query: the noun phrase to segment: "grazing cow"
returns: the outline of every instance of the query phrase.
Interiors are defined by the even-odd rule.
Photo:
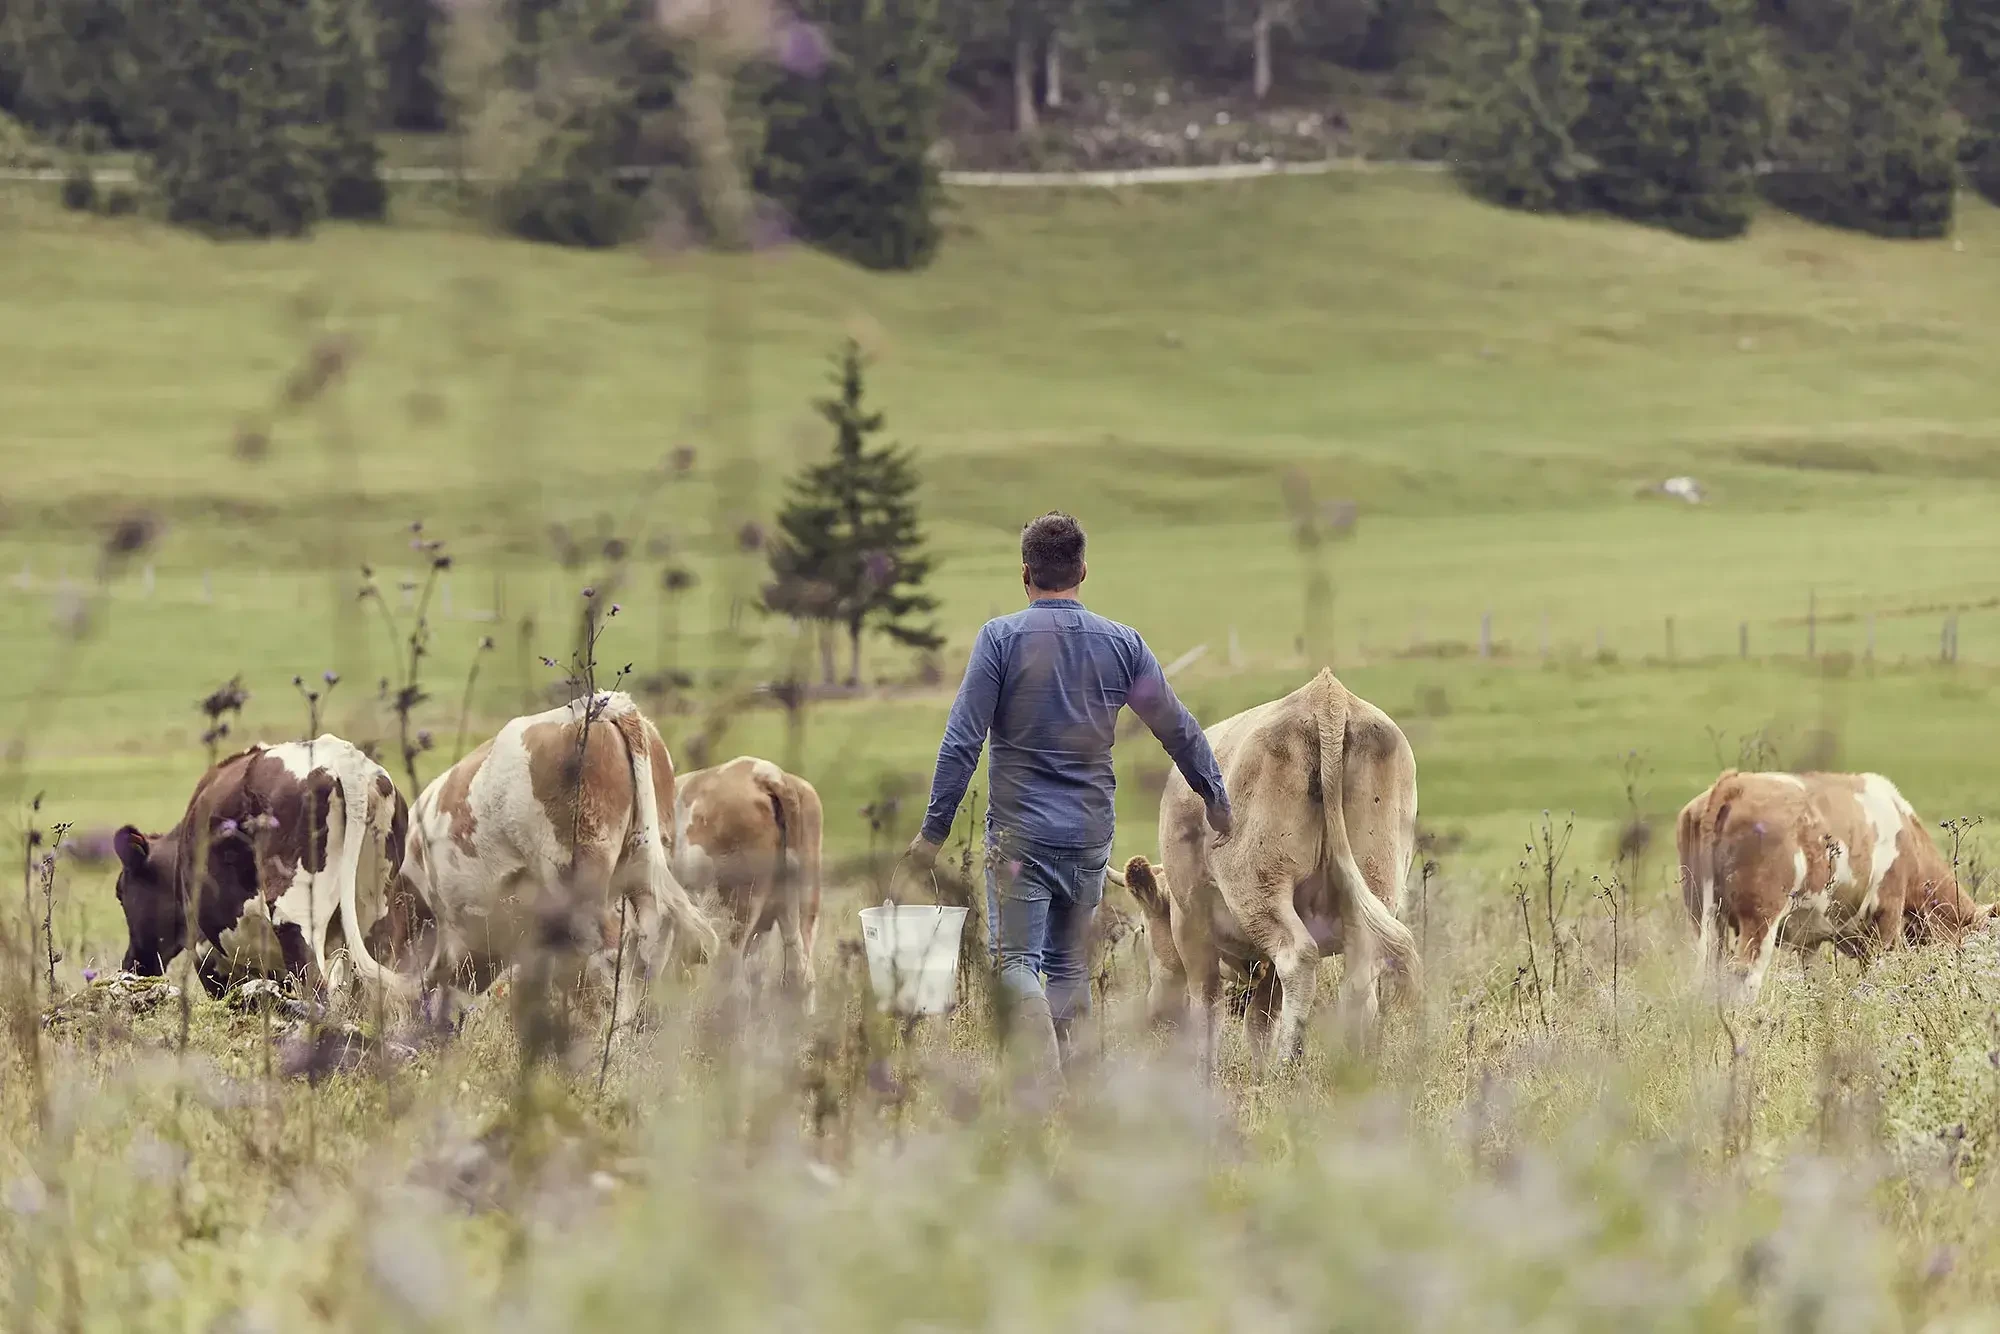
[[[1975,906],[1908,802],[1888,779],[1877,774],[1729,772],[1681,809],[1676,835],[1685,904],[1697,929],[1697,955],[1705,963],[1726,958],[1733,1001],[1755,1001],[1780,941],[1808,952],[1828,942],[1859,959],[1906,939],[1950,938],[1990,917],[1997,905]]]
[[[353,745],[328,733],[313,741],[254,746],[215,764],[199,781],[180,821],[166,833],[149,836],[129,824],[116,831],[111,842],[121,867],[116,890],[129,927],[124,969],[154,977],[185,947],[192,918],[200,977],[211,994],[220,994],[232,978],[246,974],[299,975],[316,991],[331,985],[328,966],[331,926],[338,920],[348,957],[363,981],[400,992],[411,989],[408,981],[376,961],[365,938],[390,912],[387,893],[404,859],[408,810],[390,775]]]
[[[411,847],[404,874],[435,920],[430,981],[443,986],[466,970],[485,982],[543,949],[584,958],[609,979],[620,900],[630,903],[634,941],[645,977],[658,971],[661,913],[688,931],[705,958],[718,948],[717,935],[671,872],[665,829],[672,817],[675,781],[671,757],[657,730],[628,695],[604,692],[535,715],[516,718],[430,783],[413,807]],[[635,988],[620,988],[620,1021],[629,1016]]]
[[[673,870],[683,886],[692,894],[712,894],[723,900],[733,920],[730,944],[747,952],[765,931],[776,927],[783,951],[783,985],[801,993],[807,1014],[817,1008],[813,954],[821,897],[821,802],[812,784],[763,759],[743,757],[681,776],[674,800]]]
[[[1350,1024],[1366,1024],[1376,1016],[1376,981],[1385,956],[1400,967],[1412,989],[1422,986],[1415,938],[1396,915],[1414,846],[1417,799],[1414,755],[1403,733],[1387,715],[1349,692],[1328,670],[1297,691],[1217,723],[1207,731],[1237,815],[1233,837],[1216,845],[1207,834],[1201,802],[1178,774],[1170,776],[1160,806],[1159,835],[1164,871],[1135,856],[1126,866],[1125,883],[1148,917],[1148,934],[1158,967],[1150,998],[1155,1020],[1172,1019],[1183,993],[1201,1014],[1200,1047],[1204,1069],[1212,1069],[1214,1022],[1223,966],[1250,977],[1261,990],[1250,1008],[1255,1043],[1277,1009],[1271,1052],[1282,1063],[1296,1055],[1315,996],[1317,964],[1330,952],[1346,956],[1340,1007]]]

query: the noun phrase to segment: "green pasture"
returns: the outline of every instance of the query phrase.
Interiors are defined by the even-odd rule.
[[[843,888],[819,940],[823,1008],[803,1031],[668,980],[658,1029],[568,1072],[529,1069],[503,1004],[389,1073],[279,1079],[270,1021],[202,1000],[134,1015],[78,974],[123,944],[106,868],[77,866],[54,886],[60,1024],[9,1023],[0,1092],[0,1306],[20,1328],[191,1330],[593,1328],[680,1317],[710,1328],[980,1326],[995,1312],[1093,1327],[1229,1328],[1257,1319],[1360,1328],[1974,1329],[1992,1323],[1997,963],[1993,935],[1857,966],[1780,962],[1757,1011],[1733,1022],[1684,993],[1687,930],[1671,886],[1671,814],[1727,764],[1818,764],[1890,773],[1931,821],[2000,814],[1989,736],[2000,676],[1998,214],[1966,200],[1954,241],[1897,246],[1765,216],[1744,242],[1707,246],[1604,221],[1527,219],[1471,205],[1439,177],[1383,172],[1187,190],[963,193],[939,264],[921,275],[868,276],[811,255],[575,254],[493,240],[413,195],[391,229],[328,228],[310,243],[220,247],[139,223],[67,215],[27,186],[0,193],[0,792],[10,866],[35,792],[41,824],[170,823],[204,764],[198,699],[237,673],[253,693],[233,740],[306,730],[293,681],[339,672],[324,725],[395,751],[378,681],[399,683],[424,563],[411,524],[453,556],[431,599],[419,778],[560,682],[585,586],[621,607],[597,648],[602,679],[689,677],[655,712],[679,759],[753,752],[796,766],[822,788]],[[1082,1080],[1055,1126],[1007,1102],[980,979],[953,1018],[901,1028],[870,1021],[850,924],[869,875],[910,833],[962,653],[983,618],[1016,605],[1019,523],[1061,505],[1091,530],[1091,604],[1142,629],[1207,721],[1292,689],[1323,662],[1401,722],[1417,750],[1426,856],[1440,865],[1411,907],[1431,985],[1422,1005],[1391,1004],[1381,1059],[1365,1069],[1316,1037],[1301,1069],[1256,1085],[1232,1025],[1219,1106],[1197,1096],[1178,1050],[1140,1031],[1144,940],[1122,941],[1093,1028],[1107,1078]],[[861,693],[782,710],[728,705],[750,684],[817,664],[813,642],[750,612],[761,560],[744,526],[770,522],[785,472],[825,441],[809,405],[847,333],[876,354],[870,392],[922,463],[947,645],[931,682],[906,655],[871,644]],[[1161,757],[1143,733],[1121,743],[1121,856],[1149,849]],[[1654,830],[1619,909],[1597,891],[1636,807]],[[0,1008],[27,1019],[44,963],[8,949]],[[1519,865],[1534,827],[1576,832],[1550,881]],[[158,528],[147,550],[112,560],[105,534],[137,514]],[[1294,518],[1342,513],[1352,530],[1302,549]],[[1708,489],[1699,507],[1641,492],[1683,473]],[[872,838],[862,807],[900,803]]]
[[[1013,534],[1035,512],[1065,506],[1090,528],[1093,606],[1141,628],[1164,660],[1205,645],[1179,681],[1205,720],[1292,688],[1322,659],[1402,722],[1418,748],[1425,825],[1461,832],[1494,868],[1544,807],[1603,831],[1627,809],[1620,764],[1638,754],[1644,812],[1665,817],[1762,732],[1786,761],[1809,756],[1889,772],[1930,816],[1999,813],[1982,739],[2000,654],[2000,526],[1995,523],[2000,215],[1968,200],[1953,243],[1889,246],[1767,216],[1744,243],[1708,246],[1610,222],[1525,219],[1471,204],[1436,177],[1385,172],[1193,190],[962,193],[941,261],[922,275],[869,276],[801,250],[747,257],[560,253],[441,225],[326,229],[311,243],[218,246],[139,223],[64,215],[24,186],[0,199],[0,452],[0,630],[12,650],[0,716],[25,745],[21,787],[82,826],[170,822],[202,762],[196,699],[237,672],[255,693],[242,731],[275,737],[306,726],[290,678],[340,671],[328,723],[350,736],[387,737],[376,683],[400,670],[378,608],[353,598],[365,562],[406,630],[399,580],[421,578],[410,522],[451,550],[450,615],[434,600],[423,777],[449,758],[476,644],[492,635],[470,702],[473,739],[559,680],[538,658],[568,658],[581,589],[619,570],[602,669],[690,671],[695,712],[662,718],[681,748],[722,693],[814,659],[811,643],[751,612],[725,631],[730,599],[754,594],[760,559],[738,542],[744,519],[770,519],[785,471],[825,439],[810,408],[837,340],[852,332],[877,356],[870,393],[923,463],[947,647],[944,687],[920,686],[908,657],[871,645],[867,697],[811,704],[797,736],[768,708],[739,714],[711,745],[794,761],[826,792],[837,850],[866,850],[862,804],[900,792],[902,837],[921,798],[956,664],[979,621],[1018,603]],[[1142,736],[1126,743],[1123,852],[1146,848],[1158,755]],[[156,546],[98,584],[104,528],[134,510],[163,522]],[[1293,538],[1298,501],[1355,503],[1353,531],[1309,554]],[[283,400],[316,349],[335,349],[341,373],[301,406]],[[1639,492],[1678,473],[1708,488],[1701,507]],[[586,555],[573,569],[556,561],[548,527],[564,524]],[[1938,665],[1941,628],[1956,613],[1960,662]],[[679,598],[660,588],[669,564],[699,577]],[[1308,616],[1311,563],[1332,591]],[[629,543],[624,562],[602,559],[606,535]]]

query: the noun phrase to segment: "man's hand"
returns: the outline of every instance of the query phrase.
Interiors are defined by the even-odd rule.
[[[903,872],[906,865],[922,893],[936,893],[934,869],[940,850],[939,845],[930,842],[920,834],[911,843],[892,872],[892,881]]]
[[[909,846],[903,858],[914,865],[919,871],[928,871],[933,869],[940,853],[940,846],[930,842],[920,833]]]
[[[1207,820],[1216,835],[1211,844],[1211,848],[1218,848],[1229,842],[1233,834],[1233,812],[1229,806],[1220,804],[1212,804],[1207,807]]]

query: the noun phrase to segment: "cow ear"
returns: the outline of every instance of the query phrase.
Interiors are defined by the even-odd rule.
[[[143,871],[146,867],[151,846],[145,834],[133,826],[128,825],[117,830],[113,837],[113,850],[126,870],[136,873]]]

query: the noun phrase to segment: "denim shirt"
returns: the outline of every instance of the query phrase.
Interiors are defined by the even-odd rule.
[[[1200,726],[1172,691],[1155,656],[1136,631],[1087,610],[1075,599],[1041,599],[1020,612],[990,620],[980,631],[945,728],[922,834],[934,845],[943,845],[990,734],[988,834],[1003,832],[1056,849],[1109,845],[1115,829],[1115,778],[1112,755],[1118,711],[1127,704],[1145,722],[1195,792],[1208,806],[1227,809],[1228,800],[1213,752]]]

